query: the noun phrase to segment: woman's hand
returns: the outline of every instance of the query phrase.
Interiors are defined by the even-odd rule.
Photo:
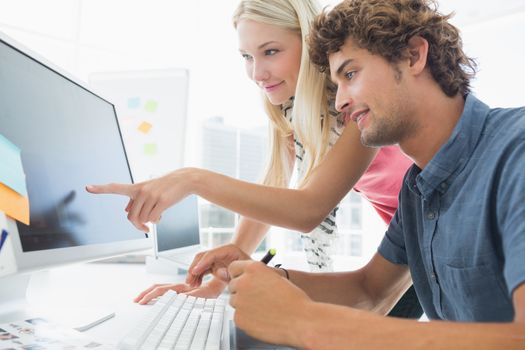
[[[145,224],[149,222],[156,223],[160,220],[163,211],[192,193],[192,180],[199,169],[193,168],[183,168],[158,178],[135,184],[118,184],[96,185],[85,186],[87,191],[94,194],[116,194],[128,196],[130,199],[128,204],[125,209],[128,214],[128,218],[136,228],[147,233],[149,229]]]
[[[176,284],[156,284],[141,292],[133,301],[142,305],[147,304],[152,300],[165,294],[168,290],[172,290],[178,293],[183,293],[192,296],[206,298],[217,298],[222,292],[227,285],[227,283],[215,278],[214,278],[198,287],[192,287],[184,283]]]
[[[224,281],[225,283],[229,281],[228,267],[231,262],[238,260],[251,260],[250,256],[234,244],[227,244],[204,252],[198,253],[195,257],[188,271],[186,282],[189,286],[194,287],[200,286],[204,276],[210,273],[214,275],[217,279]]]

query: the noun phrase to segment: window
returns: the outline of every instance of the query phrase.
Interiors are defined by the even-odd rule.
[[[357,257],[361,257],[363,255],[362,248],[362,235],[360,234],[350,234],[349,236],[350,240],[349,245],[350,248],[349,255]]]

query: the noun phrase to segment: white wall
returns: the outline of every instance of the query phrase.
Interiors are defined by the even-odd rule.
[[[238,0],[199,0],[183,1],[161,0],[0,0],[0,29],[86,81],[91,72],[101,71],[177,67],[187,67],[191,71],[189,116],[195,127],[210,116],[221,115],[226,123],[244,127],[260,126],[266,124],[257,89],[245,76],[242,60],[237,50],[237,38],[231,23],[231,15]],[[520,64],[525,59],[525,48],[520,43],[525,33],[525,4],[518,0],[507,0],[503,2],[464,0],[460,2],[453,0],[440,0],[442,11],[456,10],[455,23],[463,30],[467,52],[479,59],[481,71],[475,85],[477,94],[497,105],[522,105],[517,87],[524,77]],[[336,0],[322,0],[322,4],[337,4]]]
[[[478,61],[479,71],[473,83],[473,89],[477,96],[493,107],[515,107],[525,105],[525,96],[523,92],[523,83],[525,79],[525,71],[523,67],[525,60],[525,47],[522,42],[525,37],[525,9],[523,11],[465,26],[463,31],[466,52]]]
[[[231,15],[236,5],[237,0],[201,0],[181,1],[159,0],[0,0],[0,30],[87,82],[90,72],[153,69],[157,68],[184,67],[190,69],[189,122],[189,140],[187,159],[195,158],[199,148],[199,131],[203,121],[212,116],[221,115],[226,123],[245,128],[267,124],[256,87],[245,76],[242,59],[237,49],[237,38],[231,22]]]
[[[238,0],[0,0],[0,29],[85,81],[91,72],[103,71],[177,67],[187,67],[190,71],[188,148],[198,154],[200,140],[197,136],[203,121],[212,116],[222,116],[227,124],[245,128],[266,125],[266,118],[261,107],[258,90],[245,76],[242,59],[237,50],[237,38],[231,23],[231,15]],[[478,59],[480,72],[473,85],[476,94],[493,106],[516,106],[525,104],[525,98],[521,90],[521,82],[525,80],[525,70],[521,68],[525,59],[525,48],[522,43],[525,32],[525,5],[522,0],[508,0],[497,2],[489,0],[441,0],[441,7],[445,12],[456,10],[457,16],[452,20],[463,32],[466,52]],[[364,244],[370,249],[378,239],[374,236]],[[337,4],[336,0],[323,0],[322,4]],[[383,233],[369,232],[375,235]]]

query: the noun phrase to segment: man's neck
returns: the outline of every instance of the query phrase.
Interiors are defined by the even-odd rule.
[[[459,120],[464,109],[465,101],[460,93],[452,98],[445,95],[443,93],[434,91],[421,99],[416,112],[416,117],[419,127],[416,134],[399,143],[399,145],[405,154],[411,158],[419,168],[423,169],[450,137],[454,128]]]

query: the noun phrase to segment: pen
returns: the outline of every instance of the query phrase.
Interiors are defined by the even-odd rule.
[[[265,255],[261,260],[264,264],[268,264],[275,255],[276,253],[276,249],[272,248],[268,250],[268,251]]]

